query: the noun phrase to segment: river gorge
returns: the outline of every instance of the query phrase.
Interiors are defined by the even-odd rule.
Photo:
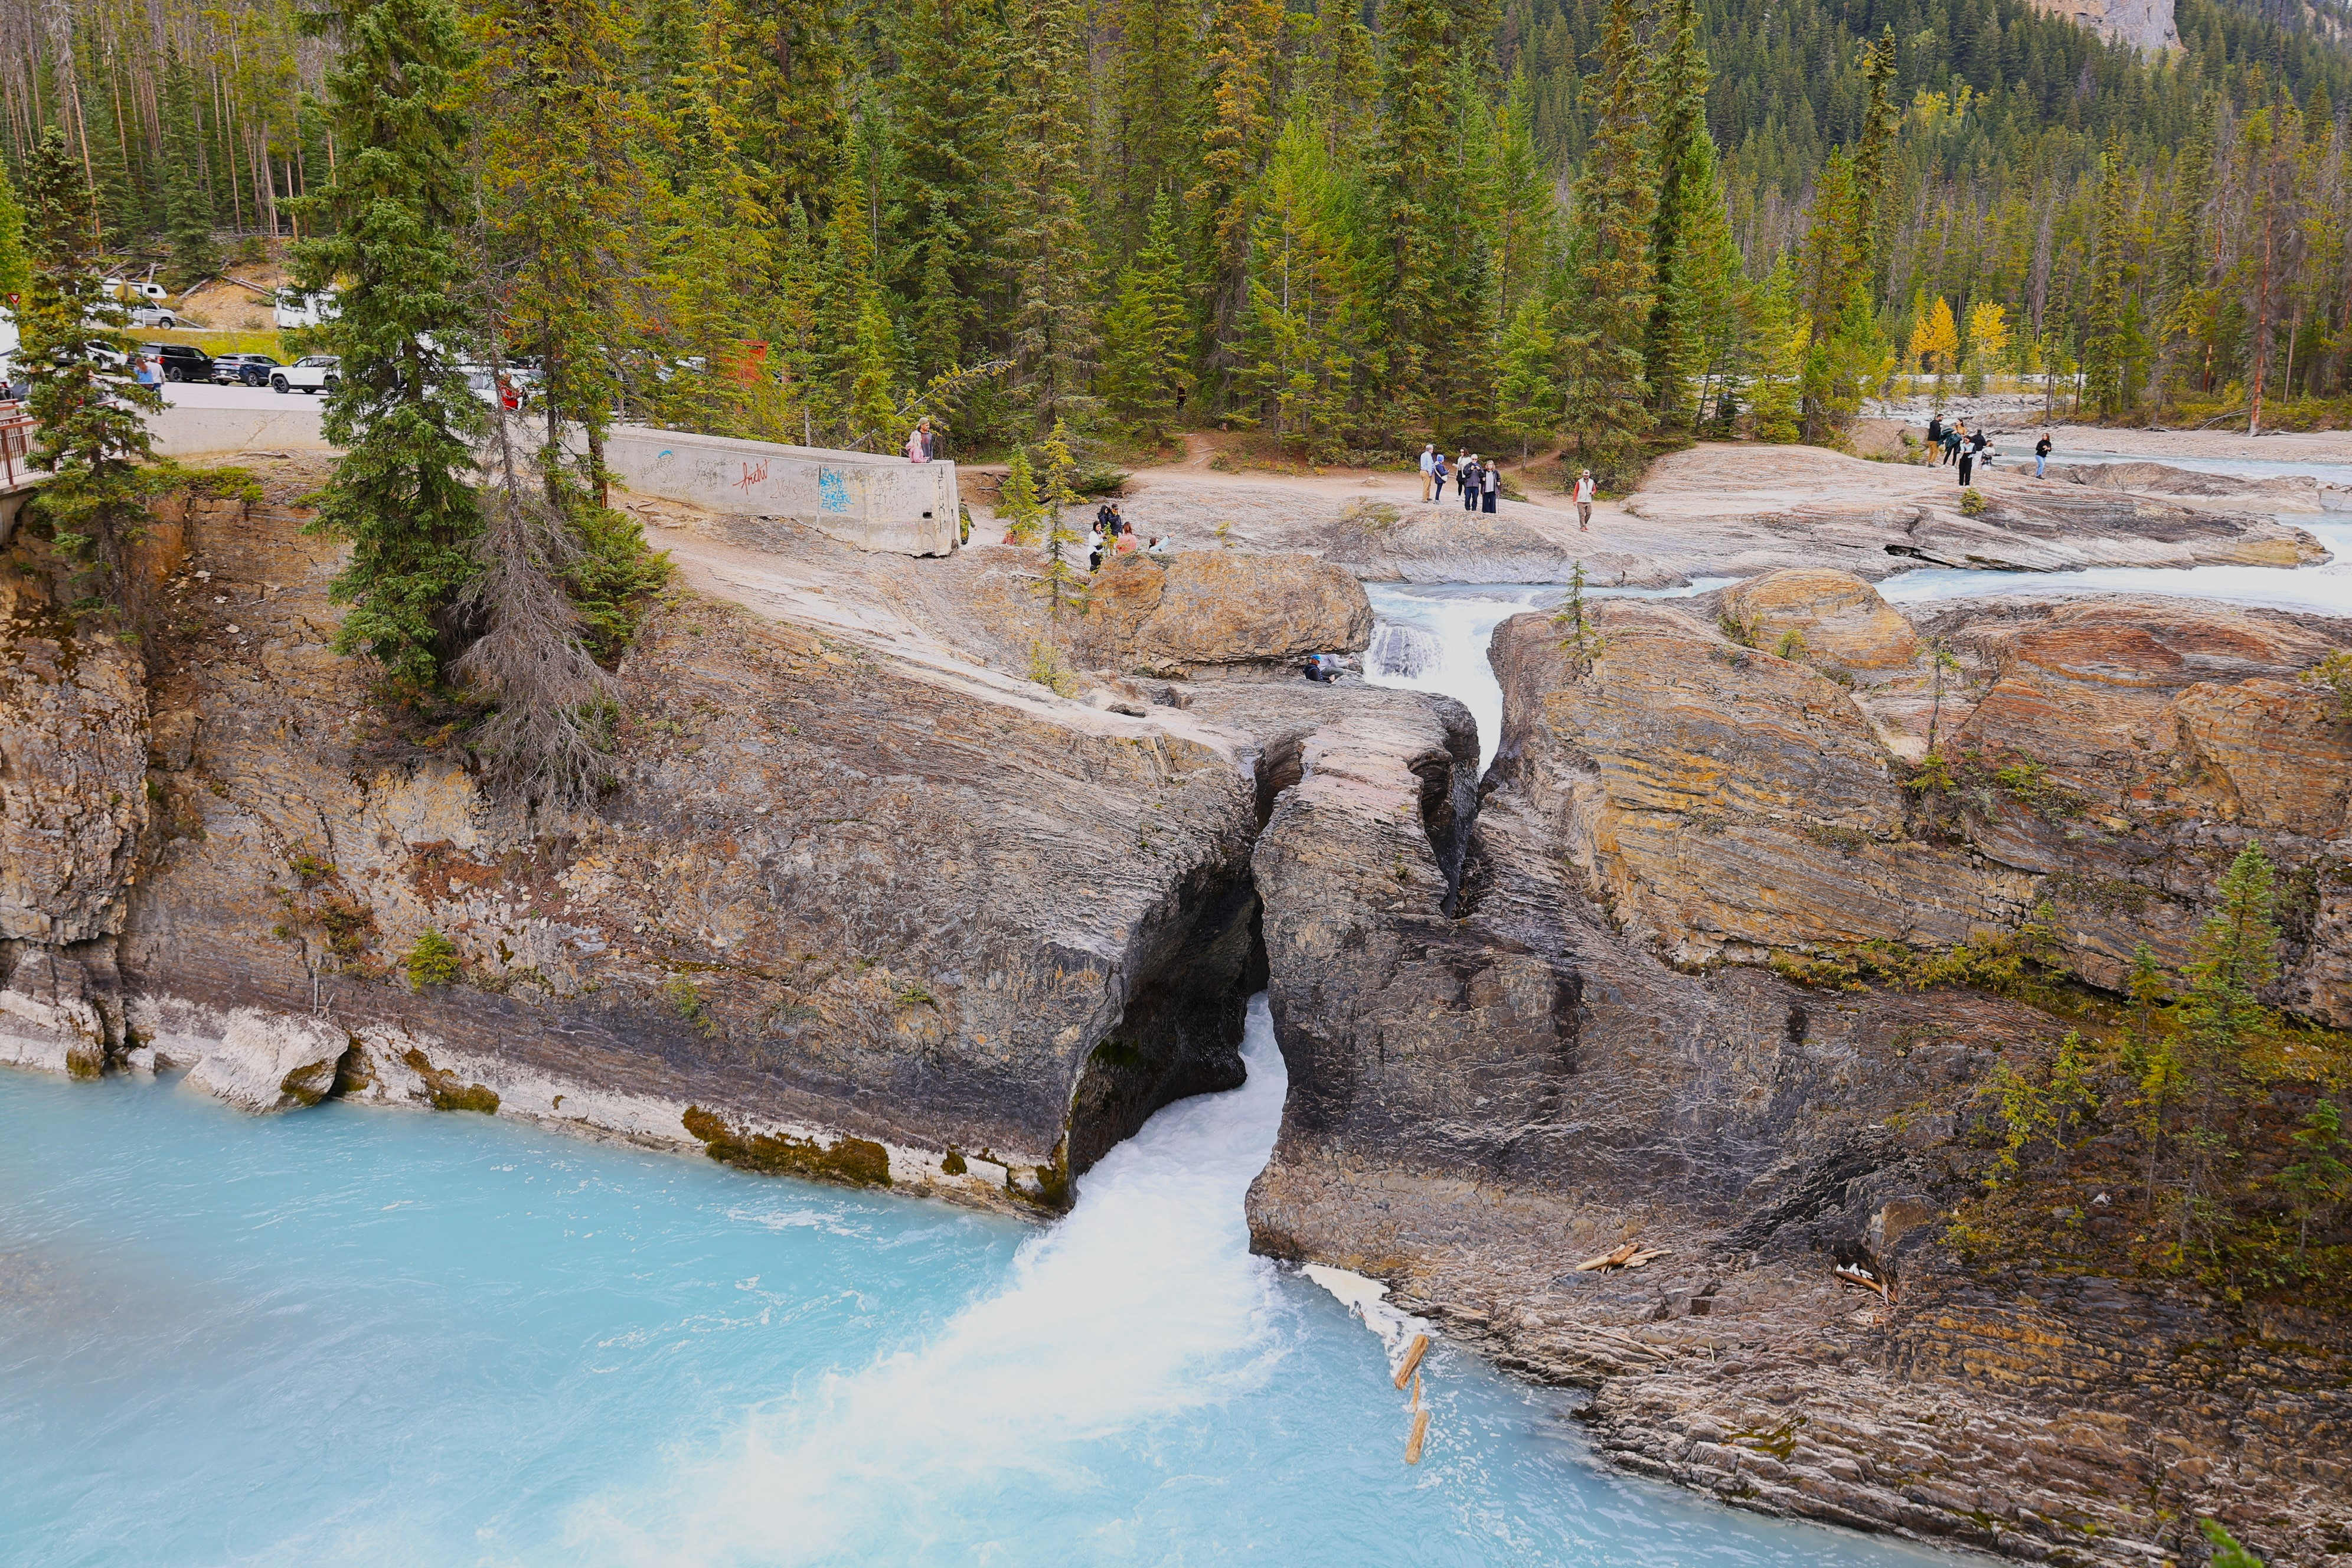
[[[2346,1335],[2325,1312],[2228,1303],[2190,1287],[1968,1263],[1942,1230],[1989,1167],[1977,1093],[1998,1061],[2042,1059],[2063,1025],[1979,986],[1821,982],[1815,970],[1874,942],[1948,952],[2048,916],[2067,984],[2112,995],[2138,942],[2180,964],[2227,857],[2259,836],[2298,892],[2273,1003],[2320,1027],[2352,1026],[2352,739],[2302,672],[2352,641],[2352,470],[2202,465],[2043,484],[2004,474],[1979,516],[1926,469],[1710,447],[1670,458],[1586,537],[1540,504],[1466,518],[1395,494],[1179,471],[1139,474],[1128,510],[1180,533],[1171,562],[1118,561],[1066,624],[1038,598],[1034,552],[984,542],[937,562],[865,556],[776,521],[633,503],[677,575],[625,663],[620,778],[599,812],[552,835],[507,821],[429,734],[387,731],[326,637],[334,546],[301,531],[305,460],[258,461],[267,500],[164,502],[146,572],[158,632],[135,647],[76,637],[49,598],[37,540],[14,547],[0,734],[11,862],[0,889],[0,1057],[35,1071],[0,1076],[0,1537],[40,1563],[1923,1563],[1970,1550],[2067,1564],[2197,1561],[2185,1521],[2215,1514],[2288,1563],[2346,1551]],[[1927,814],[1903,780],[1937,736],[2025,770]],[[1364,679],[1297,679],[1313,652],[1361,655]],[[1570,569],[1585,572],[1591,643],[1559,616]],[[1902,1289],[1883,1300],[1836,1276],[1859,1257]],[[446,977],[412,962],[427,930],[454,949]],[[1656,1254],[1637,1268],[1576,1268],[1628,1242]]]

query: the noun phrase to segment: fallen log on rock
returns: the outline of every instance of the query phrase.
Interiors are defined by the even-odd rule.
[[[1637,1241],[1629,1241],[1609,1253],[1588,1259],[1575,1266],[1575,1271],[1585,1272],[1622,1268],[1640,1268],[1655,1258],[1667,1255],[1666,1249],[1659,1248],[1643,1249]]]

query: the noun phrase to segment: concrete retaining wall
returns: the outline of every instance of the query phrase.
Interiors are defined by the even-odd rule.
[[[943,556],[955,550],[959,536],[958,489],[952,463],[911,464],[899,456],[875,456],[633,426],[615,426],[607,435],[605,461],[615,479],[632,491],[727,512],[791,519],[865,551]],[[173,457],[257,451],[332,451],[320,432],[320,406],[303,398],[286,409],[254,410],[174,405],[150,417],[156,452]]]
[[[175,458],[247,451],[334,451],[321,433],[321,409],[317,402],[304,396],[282,411],[174,405],[150,416],[149,426],[156,453]]]
[[[919,555],[948,555],[958,542],[958,498],[954,465],[945,461],[918,465],[898,457],[881,457],[622,426],[607,434],[605,465],[622,483],[636,492],[727,512],[791,519],[863,550]]]

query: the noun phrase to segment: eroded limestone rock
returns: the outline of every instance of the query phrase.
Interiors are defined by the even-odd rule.
[[[248,1008],[231,1010],[221,1039],[203,1055],[185,1079],[186,1085],[247,1111],[264,1113],[311,1106],[325,1099],[334,1086],[337,1066],[352,1043],[347,1030],[327,1019]]]

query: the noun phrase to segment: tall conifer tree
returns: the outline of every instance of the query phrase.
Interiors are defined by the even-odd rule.
[[[70,558],[93,561],[109,574],[118,569],[143,519],[136,470],[152,450],[144,416],[163,405],[158,390],[135,384],[127,370],[112,370],[91,351],[96,346],[125,353],[133,346],[119,330],[123,310],[104,295],[97,248],[97,220],[85,173],[58,128],[51,124],[35,144],[26,167],[30,278],[19,313],[24,369],[31,384],[29,410],[37,426],[31,463],[52,476],[37,493],[37,510],[52,523],[57,549]]]
[[[1643,370],[1643,345],[1653,302],[1649,249],[1656,196],[1635,0],[1610,0],[1595,72],[1584,83],[1594,126],[1583,173],[1576,186],[1579,264],[1571,327],[1560,334],[1567,384],[1567,432],[1583,460],[1612,474],[1622,473],[1651,424]]]
[[[341,49],[327,77],[328,112],[341,155],[331,176],[300,208],[314,236],[295,248],[293,274],[307,292],[340,288],[339,313],[323,332],[341,363],[322,432],[346,453],[321,493],[318,526],[350,539],[353,553],[333,586],[335,601],[352,605],[336,635],[339,651],[364,651],[376,659],[397,691],[421,696],[440,683],[450,606],[477,571],[471,547],[482,522],[469,479],[483,412],[459,368],[476,321],[465,294],[472,271],[459,247],[474,216],[462,155],[471,127],[458,106],[457,80],[471,60],[449,0],[343,0],[330,19]]]
[[[1013,344],[1021,390],[1041,433],[1083,409],[1096,338],[1089,301],[1093,268],[1083,208],[1086,128],[1073,88],[1086,74],[1084,10],[1078,0],[1041,0],[1016,9],[1010,29],[1006,93],[1002,108],[1010,190],[1007,238],[1015,280]]]

